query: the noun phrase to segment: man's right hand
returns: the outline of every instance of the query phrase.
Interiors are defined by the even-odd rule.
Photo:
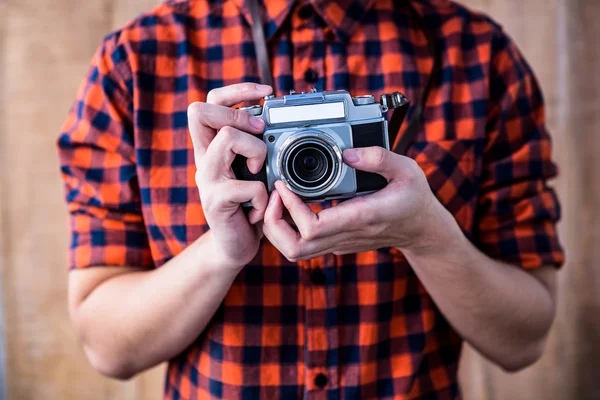
[[[195,176],[205,217],[210,229],[208,233],[217,253],[223,256],[220,262],[224,267],[241,268],[256,255],[262,235],[262,229],[256,224],[263,219],[268,200],[268,196],[264,183],[257,181],[238,181],[231,170],[231,165],[236,155],[241,155],[248,158],[248,169],[255,174],[260,170],[266,157],[266,146],[262,140],[255,136],[264,132],[264,122],[248,113],[230,107],[243,101],[257,101],[272,92],[272,87],[253,83],[242,83],[211,90],[208,94],[206,102],[195,102],[188,107],[188,123],[194,150],[194,154],[197,171]],[[247,218],[240,205],[249,201],[253,204]]]

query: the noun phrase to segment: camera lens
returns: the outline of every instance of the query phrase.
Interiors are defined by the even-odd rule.
[[[293,138],[283,152],[282,163],[283,171],[288,183],[295,192],[304,196],[317,196],[328,191],[337,181],[339,177],[341,153],[333,140],[322,137],[324,136],[303,135],[299,135]],[[335,157],[338,152],[340,157]]]
[[[317,186],[322,183],[321,180],[327,172],[328,166],[332,163],[323,150],[312,144],[300,145],[291,156],[292,176],[303,182],[303,186],[312,187]]]
[[[304,169],[308,171],[312,171],[316,169],[318,165],[318,159],[314,155],[310,154],[305,156],[302,160],[302,164]]]

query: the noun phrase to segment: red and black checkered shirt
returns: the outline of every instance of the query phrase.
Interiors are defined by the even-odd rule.
[[[443,62],[424,112],[425,122],[407,153],[424,169],[433,192],[476,246],[491,257],[528,269],[564,262],[555,227],[559,214],[558,200],[545,181],[555,176],[541,93],[529,65],[499,26],[488,18],[444,0],[312,0],[308,1],[268,0],[264,20],[277,96],[296,91],[344,89],[355,95],[400,91],[413,100],[418,99],[433,63],[424,32],[415,21],[410,6],[434,35]],[[243,0],[168,1],[104,38],[63,128],[58,144],[69,209],[72,235],[70,268],[110,265],[158,268],[208,230],[194,179],[193,150],[187,128],[186,109],[191,102],[205,100],[210,89],[246,81],[258,82],[259,76],[249,23],[251,19]],[[291,264],[265,240],[254,260],[242,270],[212,320],[193,344],[169,363],[165,397],[170,399],[223,398],[399,398],[458,399],[457,370],[462,340],[440,313],[402,254],[391,247],[345,256],[329,255]]]

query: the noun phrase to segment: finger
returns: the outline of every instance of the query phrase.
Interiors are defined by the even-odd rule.
[[[381,247],[376,245],[371,238],[365,237],[357,237],[355,233],[349,232],[343,232],[327,238],[312,240],[310,244],[304,246],[304,252],[298,259],[309,259],[332,253],[337,255],[362,252],[372,250]]]
[[[315,252],[315,253],[304,255],[297,260],[306,260],[322,256],[329,254],[339,255],[352,254],[358,253],[366,251],[374,250],[373,246],[363,245],[349,245],[339,250],[337,246],[332,248],[328,248],[325,250]]]
[[[196,168],[199,168],[201,158],[203,157],[210,143],[216,134],[216,130],[201,123],[202,103],[193,103],[188,106],[187,112],[188,120],[188,127],[194,150],[194,156]]]
[[[212,178],[229,174],[231,170],[231,165],[236,155],[242,155],[248,159],[247,164],[250,172],[255,173],[259,172],[266,157],[267,151],[265,143],[256,137],[232,127],[225,127],[219,131],[209,146],[204,157],[204,172],[208,178]]]
[[[261,216],[261,213],[257,210],[253,208],[248,212],[248,220],[251,225],[254,225],[261,221],[263,221],[262,220],[264,216],[264,212]]]
[[[311,240],[306,240],[297,233],[284,218],[284,206],[278,191],[273,191],[265,213],[263,231],[268,240],[290,261],[312,258],[320,255],[332,253],[338,244],[351,240],[353,236],[351,232],[344,232],[337,235]]]
[[[351,232],[344,232],[333,236],[315,239],[308,241],[296,235],[292,236],[291,232],[287,233],[289,225],[286,228],[283,224],[279,225],[269,225],[268,218],[269,217],[265,216],[265,224],[263,228],[265,235],[278,250],[290,261],[305,260],[336,252],[340,248],[346,248],[351,245],[356,240]],[[361,240],[356,246],[364,247]]]
[[[261,219],[261,221],[257,222],[254,226],[255,231],[260,240],[261,239],[264,237],[263,228],[264,223]]]
[[[317,214],[313,212],[303,200],[289,189],[282,181],[277,181],[275,184],[275,188],[279,195],[285,207],[289,212],[290,216],[297,227],[302,237],[307,240],[314,238],[318,231],[320,222]]]
[[[358,253],[371,251],[376,250],[381,247],[376,246],[371,243],[371,244],[350,245],[348,246],[341,247],[337,249],[332,254],[339,255],[354,254]]]
[[[248,101],[259,100],[263,97],[272,93],[272,88],[267,85],[246,82],[213,89],[207,94],[207,103],[216,104],[229,107],[244,101]]]
[[[242,203],[251,202],[252,208],[249,213],[248,218],[250,223],[253,224],[263,219],[267,207],[268,195],[265,185],[259,181],[247,181],[229,180],[216,187],[220,195],[224,196],[225,201],[233,205],[244,204]]]
[[[200,160],[204,155],[208,147],[215,136],[216,131],[226,126],[231,126],[248,133],[259,134],[263,132],[265,127],[264,121],[260,118],[251,115],[250,113],[219,105],[200,102],[194,102],[188,108],[188,125],[194,149],[195,158],[198,166]]]
[[[285,211],[280,195],[277,191],[273,191],[270,196],[266,211],[264,217],[264,229],[273,232],[275,228],[282,235],[281,238],[287,240],[295,240],[299,239],[299,235],[286,220]],[[273,240],[282,243],[282,241],[274,237]]]
[[[369,221],[368,219],[372,214],[369,206],[365,203],[364,198],[359,197],[327,209],[323,210],[316,214],[303,202],[301,198],[294,193],[281,181],[276,181],[275,187],[281,198],[284,205],[289,212],[300,233],[302,238],[309,240],[331,236],[343,232],[349,232],[358,230],[367,225]]]
[[[419,168],[413,160],[407,157],[399,155],[379,146],[371,147],[347,149],[343,152],[344,162],[351,167],[363,171],[378,173],[388,180],[389,182],[395,179],[399,179],[408,174],[411,176],[415,173],[415,168]]]
[[[207,96],[207,102],[196,102],[191,104],[188,108],[188,125],[195,152],[195,159],[197,167],[208,146],[216,134],[216,130],[227,124],[240,127],[233,122],[222,121],[220,123],[214,119],[221,115],[229,116],[226,120],[237,120],[248,129],[242,129],[253,133],[261,133],[265,126],[260,119],[255,117],[251,118],[250,114],[239,110],[231,111],[226,111],[222,109],[244,101],[257,100],[266,95],[272,93],[272,87],[265,85],[259,85],[252,83],[241,83],[211,90]],[[222,106],[219,111],[215,111],[215,105]],[[250,122],[255,122],[253,126]],[[214,107],[206,107],[209,105]]]
[[[343,232],[336,235],[307,241],[301,246],[301,253],[297,254],[297,260],[304,260],[313,258],[328,254],[335,253],[340,248],[347,248],[350,246],[364,246],[360,243],[353,244],[357,240],[351,232]]]
[[[273,191],[271,194],[264,217],[263,233],[268,240],[283,254],[287,257],[286,253],[290,253],[293,248],[289,244],[299,240],[299,235],[293,229],[284,219],[284,207],[280,197],[277,191]]]

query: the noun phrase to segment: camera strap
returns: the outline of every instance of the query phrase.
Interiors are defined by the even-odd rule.
[[[436,78],[440,75],[441,67],[441,59],[440,52],[438,51],[436,38],[431,30],[427,28],[422,17],[414,7],[410,0],[405,2],[408,6],[413,18],[411,20],[417,23],[420,29],[424,34],[426,38],[429,52],[433,59],[432,69],[425,82],[424,88],[419,99],[415,104],[415,108],[408,123],[407,127],[402,136],[396,144],[396,140],[404,115],[402,109],[395,109],[389,121],[388,128],[391,149],[398,154],[405,155],[410,145],[425,122],[424,115],[425,106],[431,90],[435,83]]]
[[[425,25],[423,19],[412,5],[410,0],[406,2],[414,20],[426,37],[429,51],[433,58],[433,64],[432,69],[426,80],[425,85],[420,97],[416,103],[407,127],[402,136],[398,141],[397,137],[407,109],[401,107],[394,110],[390,119],[388,126],[388,131],[391,150],[400,155],[405,155],[406,151],[424,123],[424,109],[431,89],[435,83],[435,79],[439,74],[441,70],[441,58],[436,45],[436,40],[432,33]],[[273,87],[274,81],[271,71],[267,47],[262,24],[260,0],[246,0],[252,19],[251,27],[255,51],[258,64],[261,82]]]
[[[251,26],[255,51],[258,63],[261,82],[262,83],[273,87],[274,81],[271,71],[270,64],[266,42],[264,34],[261,16],[259,0],[247,0],[246,2],[250,12],[252,20]]]

